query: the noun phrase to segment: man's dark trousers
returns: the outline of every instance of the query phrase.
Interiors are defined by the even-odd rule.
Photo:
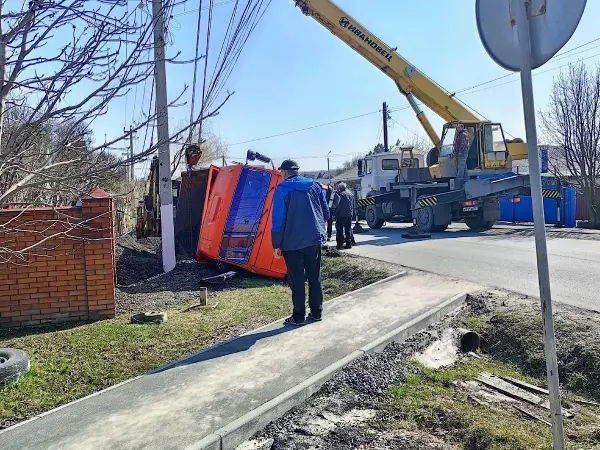
[[[302,249],[282,252],[287,266],[287,279],[292,291],[293,311],[293,316],[296,321],[302,321],[306,319],[305,296],[305,279],[308,279],[309,287],[309,306],[313,317],[320,318],[322,313],[323,295],[321,273],[321,245],[307,247]]]
[[[352,223],[352,217],[336,217],[336,242],[338,248],[344,246],[344,242],[346,247],[351,247],[352,243],[352,229],[351,231]]]
[[[327,238],[330,239],[332,235],[333,227],[333,215],[332,215],[327,222]]]

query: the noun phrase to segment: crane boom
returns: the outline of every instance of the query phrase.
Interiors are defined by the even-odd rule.
[[[389,46],[335,4],[328,0],[295,0],[296,6],[300,7],[304,14],[313,18],[379,69],[394,81],[398,88],[407,98],[411,106],[433,142],[439,147],[439,137],[419,108],[413,96],[437,114],[447,122],[458,121],[479,121],[481,120],[450,94],[421,72]]]

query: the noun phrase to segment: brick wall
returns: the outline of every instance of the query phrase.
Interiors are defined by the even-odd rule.
[[[51,322],[96,320],[115,317],[115,251],[114,247],[115,219],[114,202],[103,190],[96,190],[83,200],[80,207],[52,208],[41,208],[22,210],[0,210],[0,327],[34,325]],[[20,255],[1,250],[2,248],[21,251]]]

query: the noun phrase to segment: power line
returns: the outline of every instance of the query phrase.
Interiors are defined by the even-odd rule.
[[[204,7],[187,10],[183,12],[173,15],[173,17],[177,17],[190,14],[199,11],[199,9],[204,10],[211,8],[210,6],[206,6]],[[227,0],[219,3],[215,3],[212,7],[217,7],[226,5],[237,1],[239,0]]]
[[[519,81],[517,78],[516,80],[512,80],[484,88],[462,94],[463,95],[468,95],[479,92],[491,89]],[[534,73],[533,72],[533,76],[536,76],[569,66],[570,62],[556,67],[550,68],[546,70]],[[600,52],[596,54],[592,55],[585,58],[582,58],[578,61],[583,61],[589,59],[600,56]]]
[[[516,76],[517,72],[512,72],[499,77],[494,78],[490,80],[483,82],[455,91],[455,95],[486,85],[512,76]],[[564,59],[566,54],[570,57],[575,55],[568,55],[570,53],[578,49],[588,45],[595,42],[600,41],[600,38],[596,38],[578,46],[560,53],[554,56],[550,61],[555,61],[559,60]],[[576,54],[583,53],[598,47],[599,46],[594,46]]]
[[[362,114],[324,123],[312,126],[271,135],[262,137],[239,142],[229,145],[233,146],[245,144],[301,132],[323,127],[379,113],[381,111],[374,111]],[[470,92],[464,92],[466,91],[515,75],[515,73],[512,73],[499,77],[456,91],[456,93],[462,93],[465,95],[490,89],[514,82],[519,80],[514,80],[474,91]],[[557,56],[561,56],[600,40],[600,37],[558,54]],[[485,118],[485,115],[477,111],[458,98],[455,98],[481,117]],[[534,73],[534,75],[538,75],[567,66],[566,64],[543,71]],[[403,110],[409,108],[409,106],[390,109],[390,112]],[[580,60],[590,59],[600,54],[596,54]],[[514,137],[512,134],[505,130],[506,133]],[[392,120],[402,126],[403,125],[393,119]],[[578,54],[583,52],[578,52]]]
[[[318,155],[307,155],[289,156],[285,156],[286,159],[301,159],[320,158],[327,157],[328,154],[320,154]],[[351,152],[353,153],[330,154],[328,155],[331,157],[342,157],[355,155],[362,152]],[[229,159],[244,159],[247,155],[234,155],[232,156],[228,156]],[[282,157],[278,159],[284,159]]]
[[[379,111],[373,111],[368,113],[358,115],[337,120],[300,129],[284,132],[268,136],[253,139],[239,142],[229,145],[233,146],[245,144],[259,141],[273,138],[305,131],[339,123],[379,113]]]

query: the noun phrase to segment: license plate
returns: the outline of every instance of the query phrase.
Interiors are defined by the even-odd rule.
[[[476,206],[471,206],[469,207],[463,207],[463,211],[466,212],[473,211],[477,211],[478,209],[478,207]]]

